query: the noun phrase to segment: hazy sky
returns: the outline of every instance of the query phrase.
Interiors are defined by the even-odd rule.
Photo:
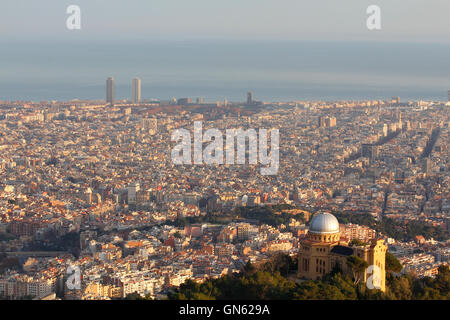
[[[12,41],[50,39],[112,40],[171,39],[247,39],[330,40],[400,41],[415,42],[450,42],[450,0],[306,0],[121,0],[0,0],[0,41]],[[382,12],[382,31],[369,31],[366,27],[366,8],[372,4],[380,5]],[[66,9],[71,4],[80,5],[82,12],[82,30],[70,31],[66,29],[65,22],[67,18]]]

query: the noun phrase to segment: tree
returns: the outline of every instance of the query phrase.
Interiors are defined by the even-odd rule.
[[[394,255],[389,252],[386,252],[386,260],[385,267],[387,271],[395,272],[396,273],[400,273],[403,268],[403,267],[400,262]]]
[[[180,232],[178,231],[177,230],[174,234],[174,237],[180,239],[182,238],[182,236]]]
[[[296,259],[293,260],[289,255],[281,252],[277,252],[279,253],[276,253],[272,256],[264,263],[262,267],[262,271],[266,271],[272,274],[274,274],[278,272],[284,276],[288,276],[289,275],[289,271],[293,269],[296,270],[295,265],[296,267]]]
[[[128,294],[127,293],[127,297],[126,295],[125,300],[147,300],[141,296],[141,295],[136,292]]]
[[[254,266],[251,262],[252,261],[248,260],[243,269],[245,274],[252,274],[256,272],[256,268]]]
[[[404,275],[400,277],[394,277],[391,273],[387,273],[387,298],[393,300],[409,300],[413,298],[413,291],[412,287],[413,285],[413,281],[409,275]]]
[[[413,287],[413,299],[434,300],[450,300],[450,271],[449,266],[443,266],[445,265],[439,267],[439,273],[434,279],[429,277],[425,277],[420,279],[415,279]]]
[[[447,295],[447,300],[450,296],[450,267],[447,265],[443,265],[439,267],[438,272],[439,272],[437,276],[436,275],[435,284],[436,288],[442,292],[446,297]]]
[[[367,267],[369,266],[367,262],[360,258],[355,256],[351,256],[347,258],[347,265],[351,268],[355,285],[359,284]]]
[[[168,293],[168,298],[172,300],[275,300],[279,299],[288,300],[294,299],[307,300],[335,300],[348,299],[369,300],[392,299],[396,300],[427,299],[450,299],[450,270],[448,266],[441,266],[435,279],[427,277],[423,278],[413,278],[408,274],[397,277],[387,272],[387,292],[383,293],[379,290],[369,290],[363,286],[357,286],[367,265],[365,261],[355,256],[349,256],[347,262],[354,274],[354,279],[335,268],[332,273],[325,275],[320,280],[311,280],[299,282],[289,280],[278,272],[272,273],[264,271],[258,271],[249,261],[242,272],[223,276],[217,279],[209,279],[200,284],[189,279],[177,289]],[[135,294],[126,298],[144,299]]]
[[[349,246],[351,247],[352,246],[363,246],[367,245],[367,243],[362,241],[362,240],[357,239],[353,239],[353,240],[349,242]]]

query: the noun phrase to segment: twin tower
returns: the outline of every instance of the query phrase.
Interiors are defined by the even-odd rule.
[[[138,78],[136,78],[132,80],[132,97],[131,101],[134,103],[138,103],[141,102],[141,80]],[[114,102],[114,78],[110,77],[109,77],[106,82],[106,103],[109,104],[113,104]]]

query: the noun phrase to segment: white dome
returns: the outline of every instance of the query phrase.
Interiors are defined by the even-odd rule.
[[[315,234],[334,234],[339,232],[339,223],[336,217],[333,215],[329,213],[323,213],[316,215],[312,218],[309,229],[309,232]]]

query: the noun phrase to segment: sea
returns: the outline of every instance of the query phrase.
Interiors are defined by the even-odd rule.
[[[253,91],[255,99],[263,101],[342,100],[388,99],[398,95],[402,101],[414,100],[447,101],[447,93],[450,88],[450,44],[424,43],[309,41],[234,41],[230,40],[126,41],[41,41],[37,39],[29,42],[18,41],[0,42],[0,100],[30,100],[37,101],[83,99],[105,99],[105,86],[107,77],[115,77],[115,99],[131,99],[131,80],[136,77],[142,80],[142,98],[162,100],[187,97],[195,98],[201,97],[207,102],[228,100],[234,102],[245,101],[247,92]]]

